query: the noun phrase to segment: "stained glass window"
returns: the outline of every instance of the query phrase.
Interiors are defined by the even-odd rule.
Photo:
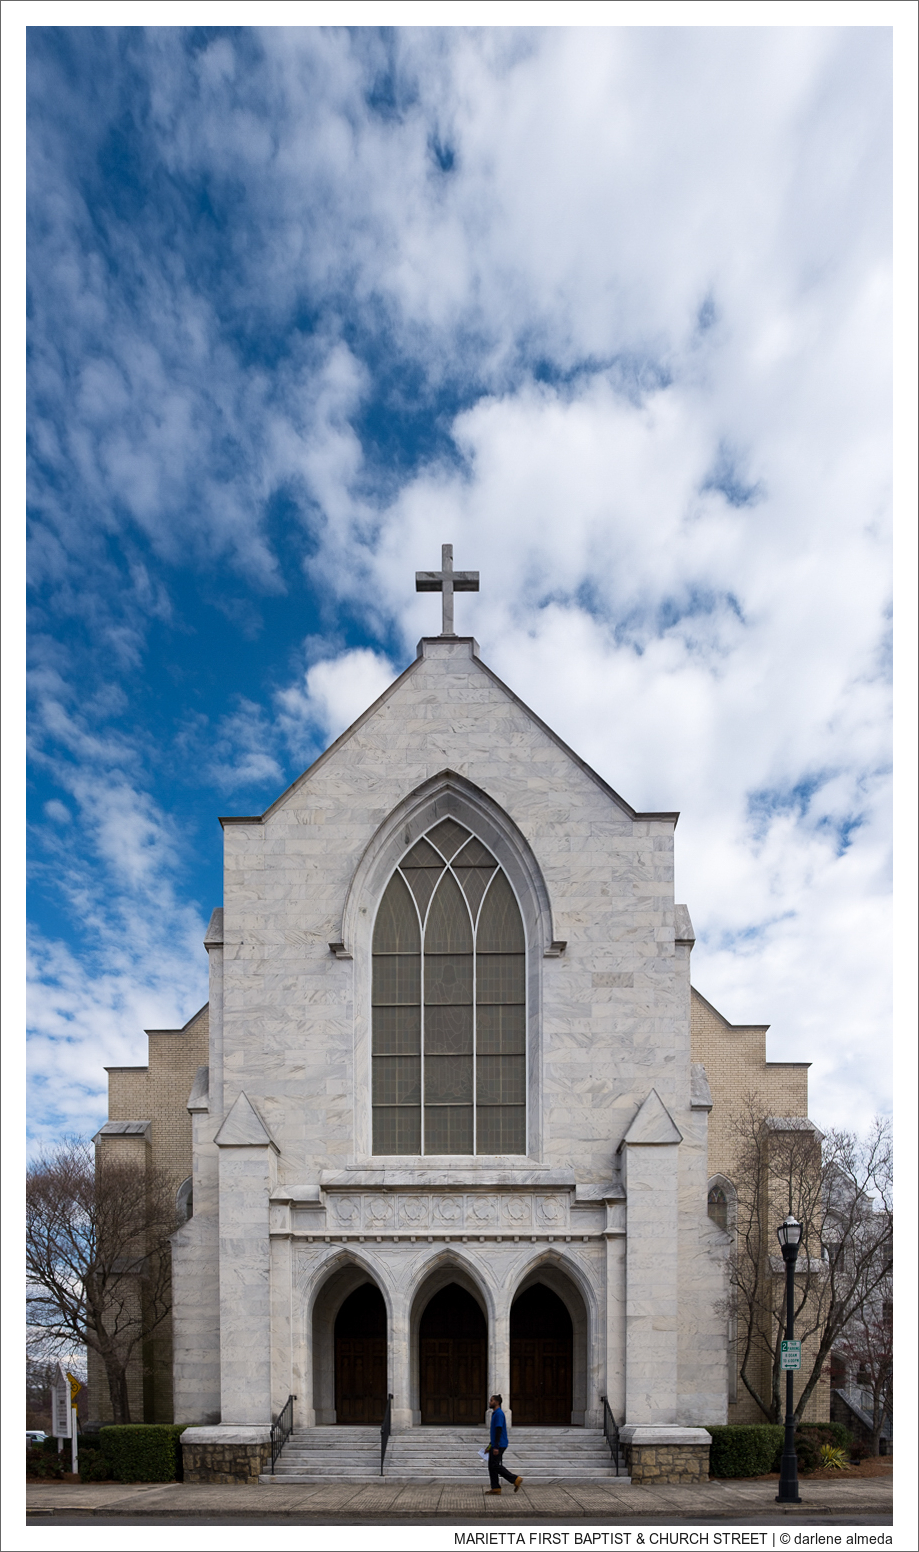
[[[373,1152],[391,1154],[524,1154],[526,1150],[526,962],[523,923],[511,885],[487,846],[451,817],[439,822],[409,848],[383,895],[373,934]]]

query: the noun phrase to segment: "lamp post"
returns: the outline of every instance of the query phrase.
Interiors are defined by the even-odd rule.
[[[785,1437],[781,1465],[779,1487],[775,1502],[784,1503],[801,1503],[798,1487],[798,1468],[795,1444],[795,1429],[793,1389],[794,1371],[789,1367],[786,1373],[786,1398]],[[790,1341],[794,1339],[794,1273],[803,1227],[790,1212],[777,1231],[785,1266],[786,1284],[786,1339]]]

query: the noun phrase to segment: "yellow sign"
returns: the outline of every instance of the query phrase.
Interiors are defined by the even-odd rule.
[[[76,1400],[79,1393],[83,1387],[81,1382],[69,1371],[66,1371],[66,1377],[70,1384],[71,1400],[71,1404],[76,1404]]]

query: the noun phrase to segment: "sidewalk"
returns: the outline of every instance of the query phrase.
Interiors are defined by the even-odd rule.
[[[560,1523],[658,1520],[672,1525],[690,1517],[693,1521],[741,1520],[760,1524],[793,1518],[806,1523],[816,1517],[886,1524],[892,1515],[892,1481],[803,1482],[801,1506],[781,1506],[775,1503],[776,1482],[713,1481],[697,1486],[649,1486],[606,1484],[525,1485],[519,1493],[487,1498],[480,1487],[393,1483],[225,1486],[182,1484],[30,1484],[27,1488],[27,1512],[31,1523],[62,1517],[111,1518],[202,1519],[241,1522],[341,1523],[456,1522],[460,1524],[544,1520]]]

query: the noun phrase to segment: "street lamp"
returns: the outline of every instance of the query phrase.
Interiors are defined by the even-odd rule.
[[[781,1465],[779,1486],[776,1503],[801,1503],[798,1488],[798,1468],[795,1444],[795,1431],[793,1385],[794,1371],[789,1367],[786,1373],[786,1400],[785,1437]],[[802,1226],[790,1212],[777,1231],[785,1266],[786,1282],[786,1339],[790,1342],[794,1336],[794,1271],[802,1234]]]

